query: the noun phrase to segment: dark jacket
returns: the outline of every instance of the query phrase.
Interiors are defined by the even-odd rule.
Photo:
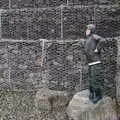
[[[97,61],[101,61],[101,59],[100,55],[101,49],[102,49],[104,44],[102,43],[104,43],[104,39],[101,37],[95,34],[91,34],[93,35],[89,36],[85,42],[85,48],[87,60],[87,63],[89,63]],[[95,50],[97,47],[98,52],[96,54]]]

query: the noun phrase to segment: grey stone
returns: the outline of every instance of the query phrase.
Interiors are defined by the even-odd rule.
[[[61,11],[61,7],[55,8],[54,7],[50,9],[49,8],[43,9],[34,9],[16,10],[8,11],[10,10],[3,11],[1,15],[2,39],[3,38],[19,39],[30,40],[37,40],[41,38],[41,39],[60,40],[61,38],[65,40],[72,39],[77,39],[86,37],[84,32],[88,23],[95,23],[97,27],[97,32],[100,36],[104,37],[108,37],[119,36],[120,20],[119,10],[117,10],[117,8],[113,6],[108,6],[106,5],[105,7],[101,6],[98,5],[97,7],[93,6],[76,6],[78,7],[70,6],[64,6]]]
[[[7,42],[0,42],[0,68],[8,68],[8,57],[7,46]]]
[[[85,37],[85,35],[86,25],[90,22],[94,20],[94,7],[83,7],[85,6],[81,7],[80,6],[78,7],[64,7],[63,10],[63,39],[71,39],[73,40]],[[84,11],[84,15],[83,13]]]
[[[80,39],[79,41],[73,42],[71,41],[67,42],[54,42],[48,47],[46,47],[46,59],[44,65],[45,67],[46,81],[48,81],[48,86],[50,89],[63,90],[67,90],[71,91],[77,89],[77,91],[83,89],[87,88],[88,84],[88,69],[87,67],[85,54],[84,47],[84,40]],[[104,44],[104,51],[101,51],[101,58],[105,68],[104,79],[105,77],[104,84],[105,94],[112,96],[115,95],[115,80],[114,80],[116,72],[116,68],[117,64],[116,65],[117,57],[117,43],[116,39],[112,39],[108,38]],[[51,43],[49,42],[45,45],[48,46],[47,44]],[[72,59],[70,58],[72,55]]]
[[[30,70],[35,67],[36,67],[36,62],[40,62],[39,63],[41,67],[42,55],[42,47],[40,42],[8,42],[8,53],[9,59],[8,57],[9,62],[8,60],[9,64],[9,67],[13,69],[26,70]],[[39,55],[40,61],[35,61],[37,60],[36,56],[37,58],[37,55]]]
[[[19,10],[15,10],[9,11],[9,10],[2,12],[1,18],[2,30],[2,37],[5,38],[17,39],[28,40],[26,39],[33,40],[37,40],[41,38],[44,39],[60,39],[61,31],[61,25],[60,8],[56,9],[52,8],[54,9],[42,9],[36,10],[38,9],[32,10],[22,10],[24,11]]]
[[[71,5],[85,5],[98,4],[98,5],[103,4],[107,4],[108,5],[116,3],[115,2],[115,0],[68,0],[68,3]]]
[[[66,4],[67,2],[67,0],[33,0],[35,1],[31,0],[25,0],[27,1],[21,0],[11,0],[12,6],[12,8],[21,8],[19,9],[26,8],[39,8],[52,7],[56,7],[61,5],[62,4]]]
[[[2,32],[2,37],[5,38],[18,39],[22,40],[20,39],[25,39],[26,41],[27,37],[27,20],[26,16],[27,18],[27,14],[26,10],[21,11],[17,10],[18,11],[14,10],[10,11],[9,10],[7,11],[2,11],[1,16]]]
[[[46,48],[46,52],[45,69],[45,73],[48,74],[47,78],[46,78],[49,83],[48,82],[48,87],[51,89],[62,90],[66,90],[70,91],[74,90],[76,85],[80,83],[80,79],[82,78],[82,64],[84,63],[84,59],[83,55],[81,51],[82,48],[78,42],[77,41],[77,46],[73,45],[73,43],[71,42],[53,42],[50,46]],[[48,43],[45,44],[49,44],[49,41]],[[72,59],[71,57],[72,55]]]
[[[75,120],[109,120],[107,119],[112,120],[118,120],[117,117],[117,113],[115,107],[116,109],[116,104],[114,103],[110,97],[104,96],[105,97],[101,100],[97,102],[99,103],[95,104],[94,104],[89,101],[88,94],[89,94],[88,90],[84,90],[84,91],[79,92],[75,94],[70,102],[68,107],[67,109],[67,113],[70,119]]]
[[[53,120],[68,120],[65,111],[70,99],[71,99],[71,94],[67,92],[63,91],[58,91],[50,90],[48,89],[44,88],[39,90],[38,91],[36,94],[36,96],[34,102],[35,100],[35,104],[38,116],[39,116],[39,119],[43,119],[48,120],[48,119]]]
[[[60,39],[61,31],[61,23],[60,8],[57,9],[53,8],[51,9],[46,9],[36,10],[32,11],[34,10],[29,10],[28,13],[28,39],[36,40],[37,39]]]
[[[9,7],[9,0],[1,0],[0,3],[0,9],[8,9]]]
[[[10,86],[12,85],[10,85],[9,72],[8,68],[0,68],[0,90],[5,89],[10,89]]]

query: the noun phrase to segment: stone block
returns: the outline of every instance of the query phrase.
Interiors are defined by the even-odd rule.
[[[77,46],[73,45],[75,43],[73,42],[56,42],[58,41],[51,43],[47,42],[46,52],[45,69],[46,74],[47,76],[48,86],[50,89],[65,90],[71,91],[74,90],[76,85],[80,84],[80,83],[82,76],[82,64],[84,64],[85,57],[84,56],[81,51],[83,51],[80,49],[82,49],[79,43],[77,42],[78,45]]]
[[[108,5],[115,4],[115,0],[68,0],[68,3],[71,5],[90,5],[94,4],[103,5]]]
[[[35,0],[35,6],[39,8],[40,6],[40,8],[43,7],[56,7],[62,5],[66,5],[67,1],[68,0]]]
[[[1,22],[2,34],[2,38],[15,39],[20,39],[24,40],[22,39],[26,40],[27,38],[27,11],[12,10],[10,11],[3,11],[1,17]]]
[[[31,72],[30,70],[11,70],[10,73],[10,84],[13,90],[20,90],[18,89],[22,90],[21,89],[30,91],[33,90],[31,91],[36,91],[40,88],[43,87],[44,84],[42,84],[42,73],[40,69],[41,68],[32,68]]]
[[[94,20],[94,8],[92,7],[64,7],[63,10],[63,39],[72,39],[76,40],[74,39],[84,38],[85,36],[86,25],[90,23]]]
[[[10,70],[11,68],[10,75],[10,80],[12,88],[21,89],[25,89],[29,90],[33,89],[34,90],[38,88],[42,81],[42,50],[41,43],[39,42],[9,42],[8,45],[8,52],[9,60],[8,58],[9,66]]]
[[[118,11],[115,7],[105,6],[106,7],[100,6],[95,7],[91,6],[86,6],[88,7],[82,6],[76,6],[78,7],[70,6],[64,6],[62,12],[63,10],[62,15],[60,8],[56,8],[46,9],[48,8],[42,9],[38,9],[32,10],[34,9],[28,10],[20,10],[3,11],[1,16],[2,36],[3,38],[22,39],[31,39],[29,40],[45,39],[58,40],[62,38],[62,36],[64,40],[70,39],[74,39],[85,38],[85,35],[86,25],[90,23],[95,23],[97,27],[97,33],[103,37],[112,37],[119,36],[120,26],[120,20],[119,9]]]
[[[0,3],[0,9],[8,9],[9,7],[9,0],[1,0]]]
[[[41,39],[39,38],[44,39],[60,39],[61,33],[61,24],[60,9],[54,9],[48,10],[50,9],[46,9],[44,10],[28,11],[28,39],[34,39],[32,40]]]
[[[8,43],[8,47],[9,63],[9,67],[15,70],[15,69],[26,70],[32,70],[33,67],[38,67],[36,66],[40,67],[42,65],[41,61],[42,63],[42,47],[40,43],[41,42],[10,42]]]
[[[10,88],[10,84],[9,73],[9,69],[7,68],[0,68],[0,90],[5,89],[9,89]]]
[[[21,8],[19,9],[26,8],[39,8],[52,7],[56,7],[62,5],[60,4],[64,4],[64,6],[67,2],[67,0],[25,0],[27,1],[23,0],[11,0],[12,6],[12,8]]]
[[[7,68],[8,66],[8,57],[7,46],[7,42],[0,42],[0,68]]]
[[[22,9],[23,8],[34,8],[35,6],[35,1],[33,0],[11,0],[11,7],[14,8]]]
[[[88,5],[95,4],[95,0],[68,0],[69,5]]]
[[[101,6],[93,7],[87,6],[89,7],[80,6],[75,7],[71,6],[72,7],[64,7],[63,10],[63,39],[74,39],[85,38],[85,34],[86,26],[87,24],[92,23],[96,24],[97,30],[97,34],[101,35],[103,37],[112,37],[119,36],[120,21],[119,10],[118,10],[114,7],[107,6],[105,7]]]
[[[104,71],[104,88],[105,94],[110,95],[108,96],[114,97],[115,95],[115,83],[116,85],[115,77],[117,69],[117,41],[116,39],[112,39],[108,38],[110,39],[106,39],[106,42],[104,48],[103,46],[104,51],[102,51],[101,56],[101,58],[103,62],[105,70]]]
[[[97,27],[97,33],[102,36],[105,37],[112,37],[119,36],[119,33],[120,29],[119,31],[120,26],[120,22],[118,21],[120,21],[120,17],[118,13],[118,10],[114,7],[112,7],[108,6],[110,7],[106,7],[98,6],[100,7],[96,7],[95,10],[95,19]]]

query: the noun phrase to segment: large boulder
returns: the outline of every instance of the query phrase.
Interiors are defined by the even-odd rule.
[[[36,94],[35,101],[36,112],[39,119],[41,120],[45,119],[43,120],[68,120],[67,116],[65,111],[66,111],[67,106],[69,103],[71,96],[69,93],[62,91],[58,91],[50,90],[46,88],[42,88],[44,89],[40,89]]]
[[[67,113],[69,117],[69,119],[76,120],[117,120],[117,113],[115,109],[116,107],[115,101],[114,103],[113,100],[109,97],[104,96],[104,98],[98,102],[96,103],[98,104],[93,104],[93,103],[89,101],[88,94],[89,94],[88,90],[84,90],[84,91],[79,92],[74,95],[73,98],[69,104],[68,108],[67,109]]]

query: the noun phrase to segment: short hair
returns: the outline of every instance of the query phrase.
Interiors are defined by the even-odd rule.
[[[96,30],[96,25],[92,24],[88,24],[87,27],[87,29],[91,30],[91,31],[93,34]]]

